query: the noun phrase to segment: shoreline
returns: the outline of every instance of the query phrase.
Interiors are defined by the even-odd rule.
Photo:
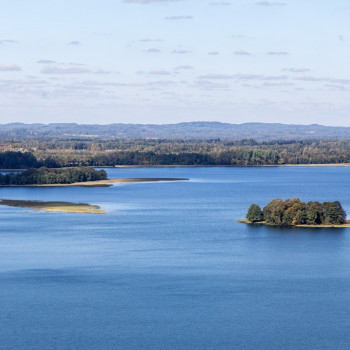
[[[278,225],[268,224],[264,221],[260,222],[252,222],[246,219],[237,219],[236,222],[240,223],[244,223],[250,225],[261,225],[271,227],[295,228],[350,228],[350,220],[345,220],[345,224],[340,225],[332,224],[309,225],[305,224],[301,225],[292,225],[288,226]]]
[[[215,168],[219,167],[238,168],[250,168],[273,167],[350,167],[350,163],[327,163],[323,164],[275,164],[253,165],[126,165],[104,166],[78,166],[84,168],[110,169],[117,168],[115,169],[132,168],[190,168],[209,167]],[[29,169],[0,169],[0,172],[23,172]],[[65,168],[76,168],[74,167],[62,167]]]
[[[94,167],[99,169],[108,168],[171,168],[182,167],[180,168],[187,167],[191,168],[204,167],[212,167],[214,168],[219,167],[240,168],[244,168],[277,167],[333,167],[349,167],[350,163],[328,163],[326,164],[276,164],[254,165],[118,165],[112,166]]]
[[[124,183],[140,183],[145,182],[178,181],[188,181],[188,178],[116,178],[112,179],[100,180],[95,181],[79,182],[67,184],[38,184],[16,185],[0,185],[0,189],[2,187],[69,187],[73,186],[82,187],[111,187],[115,183],[123,184]]]

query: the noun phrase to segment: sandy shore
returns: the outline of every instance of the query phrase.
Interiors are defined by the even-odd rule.
[[[132,183],[149,182],[172,181],[185,181],[190,180],[187,178],[113,178],[115,179],[99,180],[97,181],[79,182],[68,184],[46,184],[24,185],[0,185],[0,187],[68,187],[72,186],[89,187],[108,187],[115,183]]]
[[[12,200],[4,199],[0,201],[0,205],[32,209],[35,210],[43,210],[47,212],[61,212],[74,213],[97,214],[105,214],[107,211],[100,209],[100,207],[96,205],[92,205],[84,203],[59,202],[32,201],[22,200]]]

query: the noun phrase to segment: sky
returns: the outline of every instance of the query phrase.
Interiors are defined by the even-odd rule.
[[[278,0],[274,1],[246,0],[19,0],[2,0],[0,15],[0,124],[15,122],[35,123],[70,122],[89,124],[130,123],[153,123],[160,124],[193,121],[217,121],[233,123],[256,122],[275,122],[293,124],[314,124],[350,126],[350,4],[348,0]]]

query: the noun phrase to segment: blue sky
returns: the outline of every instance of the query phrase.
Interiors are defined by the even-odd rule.
[[[300,124],[350,125],[350,70],[349,66],[350,48],[350,3],[344,0],[279,0],[273,1],[223,0],[3,0],[0,15],[0,123],[17,122],[41,122],[114,123],[118,122],[143,123],[171,123],[200,120],[236,123],[251,122],[276,122]]]

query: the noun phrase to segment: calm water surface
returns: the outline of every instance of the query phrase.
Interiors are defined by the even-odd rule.
[[[109,177],[188,177],[191,181],[115,185],[109,188],[0,188],[0,198],[84,202],[99,205],[108,211],[103,215],[35,212],[21,208],[0,207],[0,349],[289,349],[350,349],[350,229],[283,229],[249,226],[235,222],[236,218],[244,217],[247,209],[252,202],[262,205],[275,198],[299,197],[303,200],[339,200],[350,214],[350,167],[282,167],[278,168],[155,168],[107,169]]]

